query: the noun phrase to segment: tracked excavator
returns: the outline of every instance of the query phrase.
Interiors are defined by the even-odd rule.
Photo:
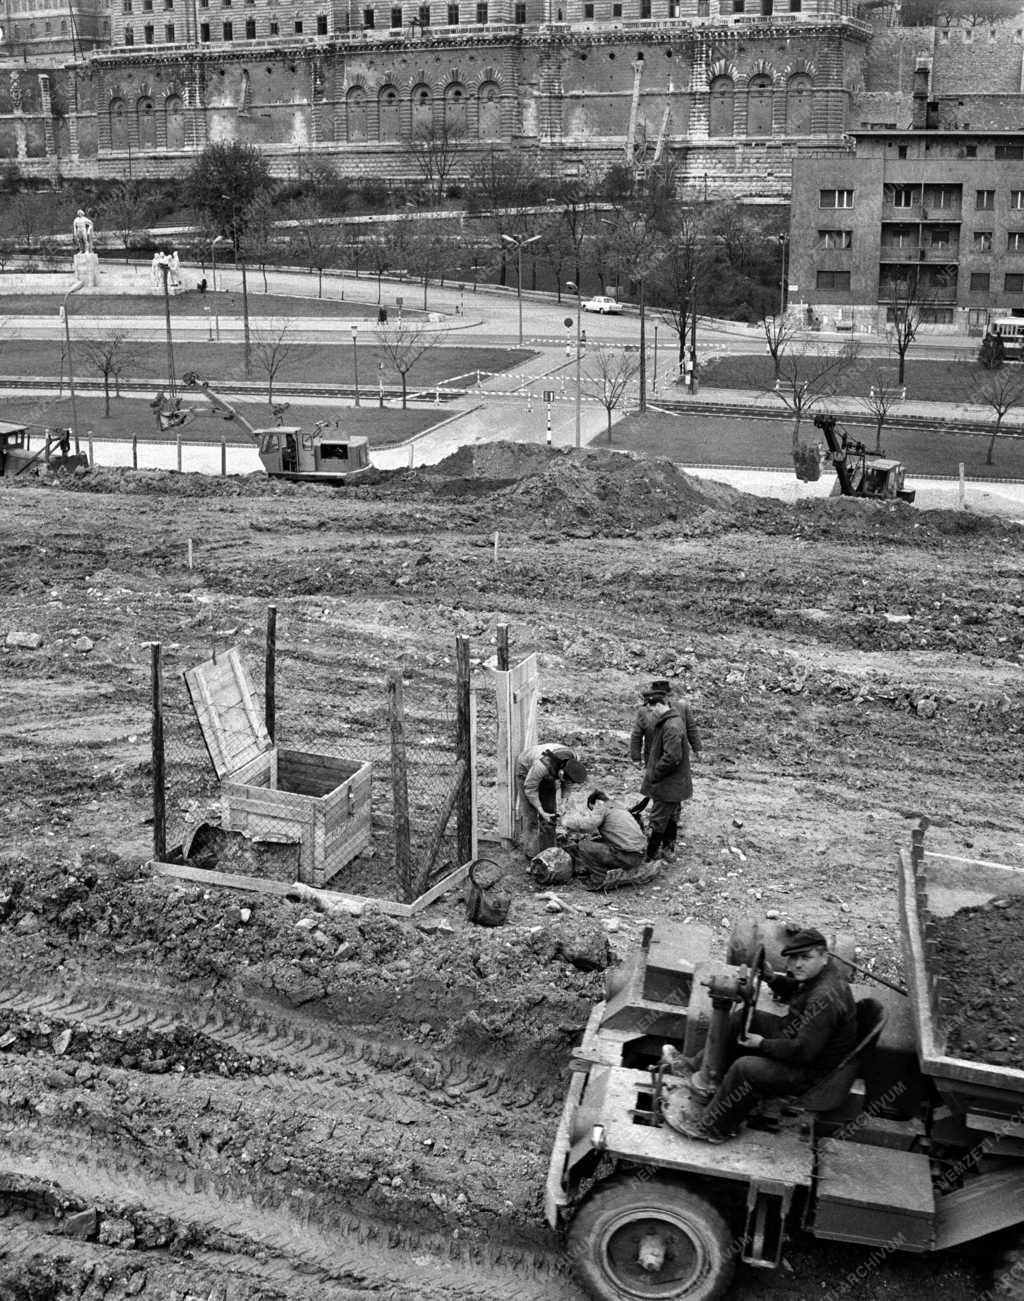
[[[256,428],[229,403],[215,392],[207,381],[193,372],[183,376],[184,388],[202,394],[211,407],[225,419],[234,422],[252,438],[268,476],[295,481],[334,484],[348,483],[371,469],[367,438],[343,435],[331,427],[337,422],[319,421],[311,432],[305,432],[299,427],[280,424],[266,428]],[[180,397],[170,402],[160,393],[153,403],[161,429],[165,431],[185,423],[197,414],[196,409],[183,407]]]
[[[902,462],[872,453],[862,442],[851,439],[846,432],[837,430],[835,417],[830,414],[819,414],[814,417],[814,425],[821,431],[828,449],[825,461],[834,465],[836,480],[833,495],[914,502],[916,493],[904,487],[906,470]],[[795,454],[796,474],[801,480],[810,481],[820,478],[822,456],[819,444],[803,444]]]

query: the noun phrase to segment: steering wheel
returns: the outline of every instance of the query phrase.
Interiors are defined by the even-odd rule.
[[[765,946],[761,943],[756,950],[742,989],[741,999],[743,1006],[740,1020],[739,1037],[741,1041],[746,1038],[754,1011],[756,1007],[762,983],[766,962]]]

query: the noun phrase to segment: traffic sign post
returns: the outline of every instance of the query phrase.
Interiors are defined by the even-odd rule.
[[[546,442],[549,448],[552,444],[552,406],[555,395],[553,390],[546,390],[543,395],[546,406]]]

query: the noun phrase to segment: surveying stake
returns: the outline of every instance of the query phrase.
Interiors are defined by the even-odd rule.
[[[549,448],[552,444],[552,406],[554,399],[554,391],[550,390],[546,390],[543,394],[544,401],[546,405],[546,443]]]

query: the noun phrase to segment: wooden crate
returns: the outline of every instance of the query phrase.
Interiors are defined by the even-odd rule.
[[[299,881],[319,888],[370,843],[371,831],[371,763],[275,747],[256,704],[251,680],[237,650],[232,649],[186,672],[184,676],[210,756],[221,785],[223,827],[256,840],[295,840],[300,846]]]

